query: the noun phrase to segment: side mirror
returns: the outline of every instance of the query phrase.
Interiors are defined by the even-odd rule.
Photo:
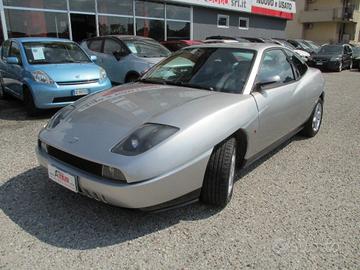
[[[19,63],[19,59],[16,57],[7,57],[6,59],[6,63],[11,64],[13,64],[18,65]]]
[[[117,61],[118,61],[122,58],[128,55],[129,54],[123,51],[116,51],[114,52],[113,53],[113,54]]]
[[[91,61],[94,62],[97,60],[97,56],[95,55],[91,55],[90,58]]]
[[[256,83],[254,91],[259,91],[263,90],[264,87],[274,84],[280,83],[281,81],[281,79],[279,75],[275,75],[273,76],[268,76],[261,79]]]

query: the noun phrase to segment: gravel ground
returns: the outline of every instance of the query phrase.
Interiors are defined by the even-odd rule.
[[[112,207],[72,193],[49,181],[45,172],[38,167],[34,154],[37,132],[46,122],[51,113],[35,119],[27,118],[20,103],[14,100],[0,101],[0,268],[7,269],[90,269],[94,268],[103,269],[125,268],[136,269],[230,269],[360,269],[360,135],[360,72],[346,71],[342,73],[326,73],[326,105],[325,116],[321,132],[315,138],[308,140],[300,137],[296,137],[251,167],[236,184],[232,202],[223,210],[213,209],[200,204],[160,213],[145,213]]]

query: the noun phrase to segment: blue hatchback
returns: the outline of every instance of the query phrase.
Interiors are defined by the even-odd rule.
[[[111,87],[111,83],[104,69],[94,63],[96,56],[89,57],[80,46],[70,40],[50,38],[14,38],[8,40],[3,43],[1,51],[0,70],[1,74],[0,79],[0,98],[4,98],[6,95],[10,94],[24,101],[29,114],[35,114],[40,109],[45,109],[63,107],[88,94],[104,90]]]

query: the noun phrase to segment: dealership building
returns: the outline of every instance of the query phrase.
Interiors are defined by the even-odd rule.
[[[78,42],[89,37],[112,34],[125,34],[145,36],[151,37],[159,41],[163,40],[184,39],[204,39],[208,36],[215,35],[234,36],[285,37],[286,20],[291,20],[296,10],[295,1],[287,0],[178,0],[156,1],[130,0],[0,0],[0,15],[1,19],[0,32],[1,41],[12,37],[35,36],[42,36],[68,38]]]

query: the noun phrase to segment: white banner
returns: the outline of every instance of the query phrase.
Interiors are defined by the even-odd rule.
[[[296,13],[296,6],[295,1],[287,0],[168,0],[168,2],[175,2],[208,7],[232,10],[233,11],[238,11],[247,12],[251,13],[253,6],[258,7],[265,8],[277,11],[292,13]]]

